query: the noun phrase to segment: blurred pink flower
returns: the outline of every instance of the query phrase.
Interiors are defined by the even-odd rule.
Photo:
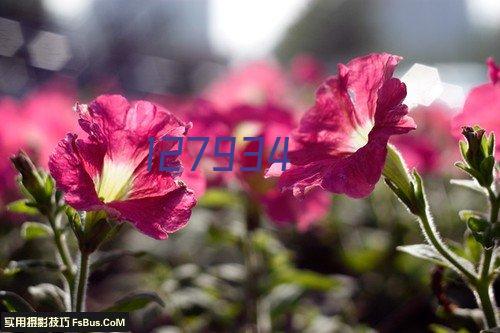
[[[402,82],[392,76],[395,68],[401,58],[395,55],[384,54],[372,54],[352,60],[346,65],[338,64],[338,75],[330,78],[320,86],[317,92],[315,105],[303,116],[299,128],[293,133],[297,148],[289,154],[291,165],[284,173],[272,167],[267,176],[280,176],[279,186],[283,189],[292,189],[295,195],[303,195],[313,188],[319,186],[333,193],[344,193],[351,197],[357,198],[369,195],[380,178],[387,154],[387,145],[389,138],[393,135],[406,133],[416,128],[414,121],[407,115],[408,111],[407,106],[402,103],[406,95],[406,87]]]
[[[301,54],[296,56],[292,59],[291,66],[291,73],[292,77],[297,83],[302,84],[316,84],[325,78],[326,70],[324,64],[318,59],[311,55],[305,54]]]
[[[256,61],[235,69],[224,75],[209,86],[203,97],[212,102],[215,106],[223,111],[228,111],[231,107],[242,104],[247,104],[256,106],[271,103],[282,103],[285,96],[287,83],[285,75],[277,64],[264,61]]]
[[[173,148],[174,142],[157,141],[164,136],[184,136],[191,125],[182,122],[168,112],[161,110],[151,103],[144,101],[140,101],[130,104],[124,97],[117,95],[105,95],[99,97],[88,105],[78,105],[79,123],[88,136],[80,140],[76,134],[68,134],[65,139],[61,140],[50,158],[49,167],[58,187],[64,192],[67,203],[79,210],[90,211],[104,211],[121,220],[130,222],[143,233],[157,239],[164,239],[187,224],[193,207],[196,203],[193,191],[186,188],[185,184],[179,180],[178,174],[159,170],[159,153]],[[152,170],[148,171],[149,136],[156,138],[152,163]],[[175,157],[171,157],[164,165],[173,165],[181,163]]]
[[[265,171],[270,165],[268,159],[277,137],[282,137],[278,152],[282,151],[284,138],[288,136],[296,124],[292,112],[287,109],[271,105],[261,107],[241,106],[233,108],[229,115],[233,132],[240,139],[245,136],[250,137],[263,137],[263,151],[262,168],[258,171],[239,171],[236,174],[242,186],[255,201],[260,203],[264,211],[271,221],[280,226],[295,224],[299,231],[305,231],[314,223],[325,217],[330,207],[330,199],[326,192],[318,190],[312,191],[301,198],[295,198],[291,192],[282,192],[277,188],[275,179],[268,179],[264,178]],[[259,142],[253,141],[247,143],[241,141],[238,148],[236,161],[238,170],[242,167],[252,167],[257,165],[258,156],[247,156],[251,152],[257,152],[259,148]]]
[[[213,146],[217,137],[226,137],[231,135],[231,129],[227,115],[221,112],[210,102],[201,99],[197,99],[185,104],[185,105],[175,110],[182,118],[189,119],[193,122],[193,126],[190,130],[189,137],[207,137],[209,141],[199,165],[195,171],[203,175],[204,187],[217,187],[229,183],[234,177],[234,172],[212,172],[213,165],[222,165],[227,164],[227,159],[214,156],[214,151]],[[186,164],[191,166],[200,150],[202,142],[190,141],[185,143],[184,151],[186,156],[191,160]]]
[[[296,125],[294,115],[290,110],[267,103],[261,106],[253,106],[246,104],[236,105],[227,110],[222,110],[209,101],[199,99],[194,101],[189,105],[176,111],[182,116],[193,121],[193,127],[189,133],[189,137],[208,137],[210,142],[197,169],[202,169],[207,181],[207,187],[229,186],[233,182],[237,182],[256,203],[261,205],[264,211],[271,221],[280,226],[295,224],[299,230],[305,230],[314,222],[324,217],[329,210],[329,196],[319,191],[299,200],[290,193],[281,193],[276,187],[276,181],[264,178],[264,171],[268,166],[268,157],[277,136],[286,137]],[[223,166],[228,164],[228,158],[214,156],[214,148],[216,137],[236,137],[236,142],[233,172],[216,172],[211,169],[215,166]],[[245,171],[240,171],[240,167],[248,167],[255,166],[257,162],[257,156],[245,156],[244,153],[257,152],[259,143],[254,141],[248,142],[243,141],[243,137],[257,137],[262,136],[264,140],[263,164],[261,170],[253,172]],[[199,150],[199,144],[190,141],[186,150],[191,156],[195,156]],[[228,152],[230,148],[228,141],[223,143],[220,151]],[[279,150],[283,147],[283,137]]]
[[[451,165],[459,159],[457,140],[451,132],[451,123],[454,115],[457,111],[440,102],[435,102],[429,106],[419,106],[409,111],[412,117],[419,126],[416,130],[403,136],[394,136],[389,141],[394,144],[402,154],[407,164],[411,168],[416,168],[420,173],[431,174],[445,174],[452,170]]]
[[[187,167],[184,168],[180,179],[190,186],[188,187],[193,190],[197,198],[201,197],[205,192],[207,185],[206,174],[202,167],[191,171],[191,167],[195,161],[196,151],[193,150],[190,143],[184,137],[182,152],[179,158],[182,165]],[[188,100],[176,97],[171,95],[158,96],[153,96],[153,100],[157,101],[161,101],[161,106],[155,103],[156,107],[162,112],[168,113],[168,110],[173,110],[176,116],[182,119],[191,119],[192,114],[188,114],[186,110],[190,110],[193,102]],[[191,127],[190,132],[191,136],[196,135]]]
[[[479,125],[487,131],[493,131],[497,137],[500,137],[500,119],[499,115],[500,105],[500,84],[499,80],[500,74],[500,70],[491,57],[487,60],[488,70],[488,75],[491,82],[480,85],[472,89],[467,96],[462,113],[456,116],[453,121],[453,130],[458,137],[461,131],[462,126],[470,126]],[[497,159],[500,152],[500,146],[497,139],[496,149]]]
[[[493,58],[491,57],[487,59],[488,73],[488,75],[492,83],[495,84],[500,80],[500,69],[496,64]]]
[[[27,95],[23,101],[5,97],[0,100],[0,180],[3,185],[0,195],[0,201],[7,202],[15,199],[17,195],[15,180],[15,172],[8,158],[20,149],[28,151],[38,165],[47,167],[48,158],[55,145],[68,130],[76,130],[76,115],[73,111],[74,100],[76,99],[76,90],[73,82],[63,79],[56,79],[40,87]]]

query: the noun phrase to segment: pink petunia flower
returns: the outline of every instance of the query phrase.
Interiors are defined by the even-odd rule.
[[[500,136],[500,119],[499,115],[500,105],[500,70],[492,58],[487,59],[488,71],[488,75],[491,82],[480,85],[472,89],[469,93],[464,104],[463,111],[453,119],[453,131],[459,138],[462,126],[470,126],[479,125],[487,131],[493,131],[496,136]],[[496,143],[496,155],[500,154],[500,145]]]
[[[286,76],[278,65],[267,61],[256,61],[232,70],[210,85],[204,94],[204,98],[211,102],[223,111],[226,111],[235,106],[242,104],[246,104],[255,106],[262,105],[269,103],[281,103],[284,99],[287,87]]]
[[[282,136],[280,150],[284,139],[296,125],[295,116],[289,109],[267,103],[261,106],[253,106],[246,104],[240,104],[226,110],[217,107],[211,102],[204,100],[195,100],[190,105],[178,112],[195,123],[189,133],[189,137],[209,137],[210,142],[198,167],[202,169],[207,181],[207,187],[230,186],[234,183],[238,184],[263,211],[275,225],[281,226],[296,225],[298,230],[304,231],[327,214],[330,204],[329,196],[321,190],[306,196],[301,200],[293,196],[291,192],[283,193],[276,188],[276,180],[264,178],[264,171],[268,166],[268,158],[277,136]],[[228,164],[228,159],[224,157],[218,157],[214,155],[215,137],[229,137],[236,136],[235,154],[233,172],[214,172],[212,168],[216,166],[224,166]],[[262,143],[263,155],[261,171],[241,171],[240,167],[252,167],[257,165],[257,156],[247,156],[257,152],[259,143],[255,141],[245,142],[242,137],[263,137],[264,142]],[[196,155],[200,147],[191,141],[184,150],[188,153]],[[229,143],[221,146],[221,151],[227,152],[231,149]]]
[[[303,195],[313,188],[320,187],[334,193],[343,193],[351,197],[358,198],[369,195],[381,176],[387,153],[387,145],[389,138],[393,135],[406,133],[416,128],[415,122],[407,114],[409,109],[402,102],[406,95],[406,86],[399,80],[392,77],[395,68],[401,58],[396,55],[384,54],[372,54],[352,60],[347,65],[339,64],[337,75],[330,78],[320,86],[317,92],[315,105],[304,115],[293,137],[297,145],[296,149],[289,154],[291,166],[284,172],[274,166],[268,171],[268,176],[280,175],[279,185],[283,190],[292,189],[295,195]]]
[[[321,82],[325,77],[325,67],[323,63],[318,59],[311,55],[305,54],[301,54],[296,56],[292,59],[291,66],[291,73],[292,77],[297,83],[304,84],[315,84]]]
[[[260,204],[264,212],[274,224],[281,227],[295,224],[299,231],[307,231],[313,223],[318,221],[325,217],[330,207],[330,198],[326,193],[318,189],[310,192],[301,198],[294,197],[291,191],[282,192],[277,188],[275,179],[265,179],[264,174],[266,169],[270,167],[268,158],[275,143],[277,137],[282,137],[278,152],[282,150],[284,138],[288,136],[296,124],[292,112],[288,109],[269,104],[261,107],[242,106],[236,107],[229,113],[231,127],[239,142],[236,160],[237,170],[241,170],[241,167],[255,167],[258,162],[258,157],[251,154],[259,151],[259,142],[255,141],[247,142],[242,141],[244,136],[263,138],[262,147],[263,151],[262,166],[259,171],[236,171],[237,178],[243,188],[254,201]]]
[[[65,193],[65,200],[77,210],[90,211],[102,211],[122,221],[128,221],[143,233],[157,239],[164,239],[187,224],[193,207],[196,202],[193,191],[188,189],[175,173],[159,171],[160,151],[167,151],[173,148],[174,142],[157,141],[164,136],[184,136],[191,125],[182,122],[166,111],[162,111],[153,104],[145,101],[130,103],[123,97],[118,95],[105,95],[99,97],[88,105],[77,105],[80,126],[86,133],[86,137],[81,139],[74,134],[68,134],[58,145],[50,158],[49,167],[58,187]],[[151,171],[148,170],[149,137],[156,137]],[[180,163],[173,156],[163,163],[170,166]]]
[[[0,195],[0,202],[5,203],[16,199],[17,195],[14,169],[11,164],[9,157],[21,149],[28,151],[38,165],[46,167],[50,153],[59,140],[69,130],[73,131],[77,129],[76,122],[76,116],[73,111],[73,106],[76,95],[76,90],[73,82],[60,78],[49,82],[31,92],[22,100],[5,97],[0,100],[0,181],[3,185]]]

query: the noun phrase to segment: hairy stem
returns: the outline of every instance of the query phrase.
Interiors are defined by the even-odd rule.
[[[419,215],[420,220],[422,229],[426,238],[431,245],[451,264],[461,273],[466,277],[469,283],[474,283],[477,279],[474,273],[470,271],[460,263],[457,257],[447,246],[441,239],[440,235],[435,226],[432,219],[427,212],[423,212],[423,213]]]
[[[69,311],[70,307],[71,309],[72,297],[74,291],[75,279],[75,273],[74,264],[69,251],[65,236],[61,229],[60,222],[60,215],[56,215],[49,213],[47,217],[53,232],[53,239],[60,259],[64,266],[63,270],[61,272],[65,280],[64,286],[67,294],[70,300],[66,300],[66,306]]]
[[[79,274],[76,292],[76,296],[74,306],[74,311],[79,312],[85,312],[86,294],[88,280],[89,266],[90,253],[82,252],[80,256]]]
[[[483,311],[487,328],[493,328],[497,326],[498,319],[497,316],[497,307],[492,285],[494,280],[491,278],[490,274],[492,263],[494,260],[495,245],[491,247],[484,249],[481,262],[480,271],[480,275],[476,285],[478,302]],[[488,192],[490,205],[490,222],[493,226],[497,222],[499,210],[499,203],[496,195],[491,188],[487,188]]]

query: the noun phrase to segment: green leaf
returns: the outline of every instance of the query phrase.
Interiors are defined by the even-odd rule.
[[[465,160],[467,160],[468,143],[466,141],[462,140],[459,141],[459,146],[462,158]]]
[[[52,271],[61,271],[61,267],[57,264],[53,262],[49,261],[41,260],[23,260],[19,261],[11,261],[8,266],[4,270],[4,274],[9,275],[13,275],[21,271],[29,271],[37,269],[42,269]]]
[[[7,210],[14,213],[29,215],[34,216],[39,215],[39,211],[35,208],[30,203],[27,199],[22,199],[12,202],[7,205]]]
[[[33,312],[35,311],[31,305],[19,295],[15,293],[7,291],[0,291],[0,300],[10,312]]]
[[[488,156],[481,162],[480,167],[481,173],[482,173],[486,183],[486,185],[490,185],[493,181],[493,169],[495,164],[495,160],[494,156]]]
[[[82,221],[82,217],[78,211],[69,206],[64,206],[64,211],[67,217],[68,221],[68,223],[74,232],[77,239],[81,239],[83,237],[84,231],[84,227],[81,221]]]
[[[494,132],[491,132],[488,138],[488,155],[494,156],[495,148],[495,136]]]
[[[43,283],[38,285],[28,287],[28,291],[32,296],[36,304],[45,308],[49,307],[55,311],[65,311],[65,303],[66,293],[62,289],[55,285],[48,283]]]
[[[470,261],[474,263],[478,263],[480,259],[482,251],[482,247],[475,239],[472,234],[468,233],[465,237],[465,255]]]
[[[457,179],[451,179],[450,182],[451,184],[463,187],[478,192],[482,194],[486,194],[486,193],[485,189],[478,184],[477,181],[473,180]]]
[[[410,211],[412,211],[412,203],[411,201],[404,192],[397,187],[392,181],[387,178],[384,178],[384,181],[397,197],[401,200],[403,204],[407,206]]]
[[[432,246],[425,244],[414,244],[416,245],[401,246],[397,246],[397,250],[404,252],[418,258],[424,259],[435,263],[444,266],[449,266],[444,259]]]
[[[138,310],[143,308],[151,303],[155,303],[163,307],[166,306],[162,300],[156,293],[150,292],[142,292],[140,293],[135,293],[127,296],[119,300],[113,305],[105,309],[101,310],[101,312],[130,312]]]
[[[49,175],[51,174],[46,174],[45,171],[41,170],[39,172],[44,175],[44,189],[46,194],[49,195],[53,193],[55,186],[54,179]]]
[[[471,168],[464,163],[462,162],[456,162],[455,165],[458,168],[469,174],[472,177],[478,180],[478,181],[482,179],[482,178],[481,174],[477,171]]]
[[[26,240],[30,240],[40,238],[45,238],[53,236],[53,232],[51,228],[48,226],[44,224],[36,222],[24,222],[21,228],[21,237]]]
[[[224,189],[214,188],[215,189],[210,189],[206,191],[204,195],[199,199],[199,205],[209,208],[220,208],[236,206],[239,203],[238,196],[231,192]]]
[[[461,220],[465,223],[467,223],[470,218],[481,219],[483,219],[482,213],[477,211],[471,210],[462,210],[459,212],[459,216]]]
[[[487,230],[490,224],[489,223],[489,222],[483,219],[478,219],[474,217],[470,217],[472,218],[469,218],[467,224],[470,230],[474,232],[483,232]]]

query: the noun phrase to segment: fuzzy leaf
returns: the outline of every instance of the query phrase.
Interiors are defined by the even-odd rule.
[[[470,230],[474,232],[482,232],[486,231],[489,226],[489,222],[483,219],[479,219],[472,217],[468,219],[467,224]]]
[[[230,192],[223,189],[218,189],[217,188],[208,190],[199,200],[199,205],[209,208],[217,208],[232,207],[237,205],[239,201],[237,196]]]
[[[7,210],[14,213],[29,215],[34,216],[39,215],[39,214],[38,210],[31,205],[30,205],[28,200],[24,199],[19,199],[21,200],[14,201],[7,205]]]
[[[42,269],[52,271],[60,271],[61,267],[57,264],[53,262],[49,261],[41,260],[21,260],[19,261],[11,261],[8,265],[4,270],[4,274],[13,275],[21,271],[27,271],[37,269]]]
[[[473,190],[482,194],[486,194],[486,191],[474,180],[457,179],[453,179],[449,181],[451,184],[459,186]]]
[[[444,259],[432,246],[425,244],[414,244],[416,245],[401,246],[397,246],[397,250],[407,253],[415,257],[427,260],[443,266],[449,266]]]
[[[21,228],[21,234],[22,238],[26,240],[30,240],[40,238],[44,238],[51,237],[53,234],[52,229],[48,226],[44,224],[36,222],[24,222]]]
[[[66,293],[62,289],[55,285],[48,283],[43,283],[38,285],[28,287],[28,291],[32,296],[35,301],[38,305],[48,306],[52,309],[56,311],[65,311],[65,303]]]

